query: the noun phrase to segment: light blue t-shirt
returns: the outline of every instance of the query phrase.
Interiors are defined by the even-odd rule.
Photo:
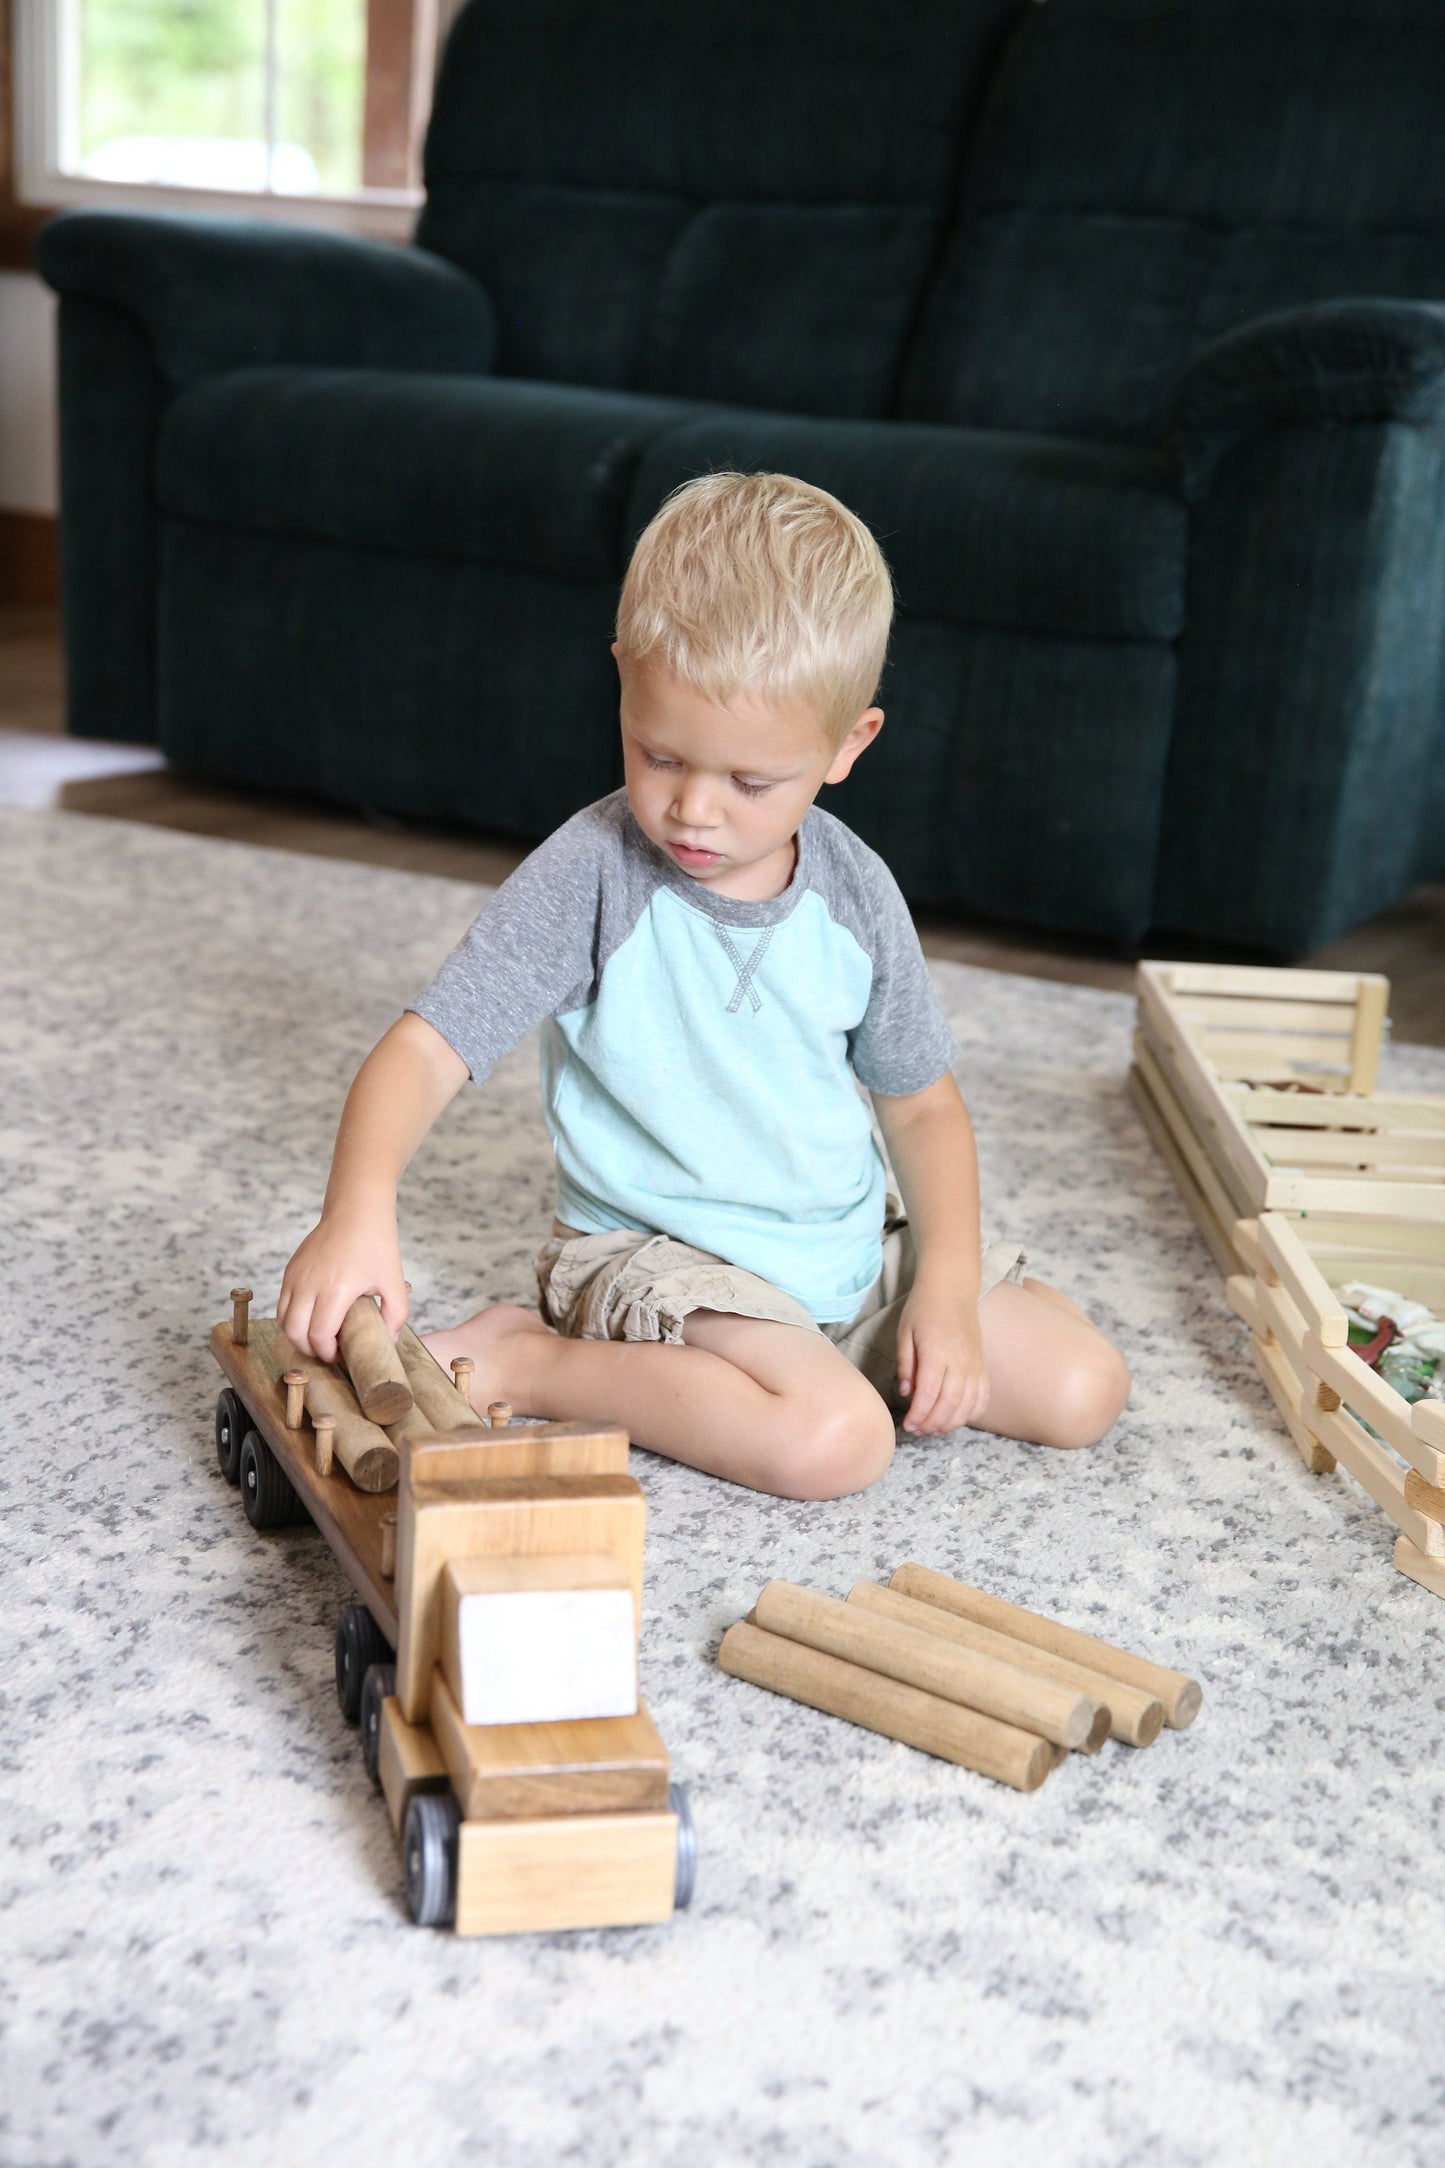
[[[958,1050],[938,1005],[905,903],[885,863],[837,819],[813,806],[800,824],[795,876],[779,897],[740,902],[695,883],[641,833],[621,790],[574,815],[505,882],[413,1006],[463,1057],[477,1083],[540,1022],[544,1103],[558,1167],[558,1218],[585,1233],[627,1228],[667,1234],[751,1271],[800,1300],[820,1324],[850,1320],[879,1272],[886,1176],[858,1085],[892,1096],[920,1092],[950,1069]]]

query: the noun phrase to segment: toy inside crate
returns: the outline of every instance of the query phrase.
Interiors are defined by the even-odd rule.
[[[1409,1400],[1350,1348],[1348,1307],[1338,1290],[1355,1282],[1388,1290],[1445,1317],[1445,1097],[1376,1090],[1389,983],[1375,975],[1153,963],[1141,965],[1132,1095],[1226,1281],[1231,1303],[1251,1327],[1253,1358],[1306,1465],[1321,1474],[1343,1464],[1399,1529],[1394,1562],[1423,1585],[1445,1595],[1445,1399]]]

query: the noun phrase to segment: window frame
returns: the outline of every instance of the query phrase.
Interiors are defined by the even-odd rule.
[[[64,171],[62,164],[67,62],[73,0],[13,0],[14,198],[19,204],[49,210],[79,206],[240,214],[272,222],[316,225],[395,239],[408,239],[425,194],[422,189],[369,187],[350,194],[287,195],[279,192],[184,188],[164,184],[106,181]]]

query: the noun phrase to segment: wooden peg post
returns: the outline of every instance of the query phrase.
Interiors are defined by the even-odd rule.
[[[232,1338],[234,1345],[243,1346],[249,1345],[249,1306],[252,1299],[252,1291],[248,1288],[232,1288],[230,1298],[233,1304]]]
[[[287,1428],[293,1430],[299,1429],[304,1414],[306,1373],[298,1369],[288,1369],[283,1374],[282,1380],[286,1393],[285,1420]]]
[[[381,1551],[380,1556],[380,1570],[383,1578],[393,1579],[395,1574],[397,1517],[394,1512],[383,1516],[380,1526]]]
[[[313,1417],[316,1474],[324,1477],[330,1474],[332,1466],[336,1417],[329,1413],[317,1413]]]
[[[473,1358],[457,1356],[451,1359],[450,1367],[457,1389],[470,1406],[472,1378],[475,1366]]]
[[[511,1404],[503,1400],[498,1400],[487,1404],[487,1420],[492,1427],[504,1427],[510,1423],[513,1411]]]

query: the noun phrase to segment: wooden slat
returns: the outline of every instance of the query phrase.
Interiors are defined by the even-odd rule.
[[[1347,1409],[1334,1410],[1311,1409],[1309,1423],[1317,1427],[1321,1440],[1420,1552],[1433,1559],[1445,1560],[1445,1528],[1416,1512],[1405,1501],[1405,1474],[1381,1443],[1370,1435]]]
[[[1412,1465],[1432,1483],[1445,1482],[1445,1454],[1420,1438],[1413,1426],[1410,1405],[1350,1349],[1323,1346],[1312,1328],[1305,1336],[1304,1359],[1312,1375],[1339,1395],[1354,1415],[1363,1419],[1395,1453]]]
[[[1382,977],[1371,975],[1362,978],[1351,1048],[1350,1085],[1352,1092],[1366,1094],[1375,1089],[1386,1023],[1389,997],[1389,982]]]
[[[1348,1340],[1348,1325],[1340,1300],[1317,1267],[1293,1223],[1273,1213],[1259,1216],[1258,1239],[1265,1262],[1266,1278],[1272,1272],[1289,1292],[1306,1326],[1317,1330],[1324,1346],[1344,1348]]]
[[[1267,1210],[1332,1214],[1358,1213],[1362,1216],[1405,1219],[1445,1227],[1445,1184],[1354,1177],[1332,1178],[1315,1174],[1288,1175],[1275,1172],[1268,1177],[1262,1202]]]
[[[1310,1472],[1320,1474],[1332,1473],[1336,1465],[1334,1456],[1309,1427],[1304,1416],[1303,1397],[1298,1379],[1279,1349],[1254,1335],[1251,1342],[1251,1351],[1256,1368],[1271,1397],[1301,1460]]]
[[[1298,1224],[1300,1236],[1312,1253],[1361,1251],[1380,1255],[1395,1254],[1428,1262],[1445,1262],[1445,1237],[1437,1227],[1370,1214],[1330,1213],[1313,1210]]]
[[[1313,1033],[1290,1034],[1261,1032],[1249,1034],[1231,1029],[1201,1027],[1189,1035],[1222,1076],[1248,1078],[1255,1069],[1267,1074],[1310,1076],[1315,1069],[1345,1070],[1350,1043],[1346,1037]]]
[[[234,1346],[230,1319],[213,1326],[209,1342],[215,1358],[289,1478],[348,1579],[393,1648],[397,1638],[397,1616],[390,1582],[381,1574],[381,1524],[394,1510],[392,1495],[359,1493],[338,1465],[325,1479],[317,1476],[309,1447],[310,1431],[290,1433],[285,1427],[278,1366],[265,1336],[257,1336],[253,1319],[251,1340],[244,1349]]]
[[[1149,962],[1139,965],[1140,973],[1158,978],[1168,992],[1180,995],[1211,994],[1355,1003],[1361,986],[1373,975],[1346,972],[1272,967]]]
[[[1262,1087],[1236,1091],[1235,1100],[1246,1122],[1326,1129],[1355,1127],[1368,1131],[1411,1131],[1438,1132],[1445,1129],[1445,1096],[1434,1098],[1395,1094],[1313,1093]]]
[[[1426,1557],[1403,1533],[1397,1539],[1394,1547],[1393,1562],[1396,1568],[1432,1594],[1445,1597],[1445,1562]]]
[[[1267,1168],[1240,1113],[1188,1035],[1186,1026],[1172,1016],[1166,996],[1149,976],[1150,966],[1139,966],[1139,1005],[1141,1026],[1180,1103],[1204,1141],[1216,1166],[1231,1165],[1242,1183],[1242,1206],[1252,1209],[1264,1203],[1268,1179]]]
[[[1297,1375],[1302,1377],[1306,1370],[1303,1352],[1306,1322],[1288,1289],[1282,1285],[1271,1285],[1262,1278],[1255,1281],[1257,1311],[1260,1319],[1261,1337],[1272,1338],[1289,1360]]]
[[[1258,1034],[1303,1032],[1351,1041],[1357,1008],[1354,1003],[1323,1003],[1305,1000],[1266,999],[1244,996],[1174,995],[1175,1011],[1191,1023],[1212,1031],[1240,1030]]]
[[[1176,1148],[1185,1160],[1220,1226],[1227,1229],[1249,1212],[1248,1202],[1241,1196],[1242,1186],[1229,1167],[1221,1169],[1211,1157],[1170,1088],[1169,1080],[1155,1060],[1148,1040],[1141,1034],[1135,1034],[1135,1061],[1154,1105],[1168,1127]]]
[[[1386,1131],[1372,1134],[1254,1124],[1253,1132],[1260,1149],[1273,1166],[1350,1168],[1413,1169],[1425,1178],[1445,1181],[1445,1134],[1423,1135]]]
[[[1174,1144],[1169,1131],[1137,1067],[1129,1073],[1128,1089],[1147,1130],[1174,1180],[1182,1201],[1207,1247],[1219,1271],[1226,1279],[1239,1270],[1240,1261],[1235,1255],[1222,1225],[1215,1215]]]

